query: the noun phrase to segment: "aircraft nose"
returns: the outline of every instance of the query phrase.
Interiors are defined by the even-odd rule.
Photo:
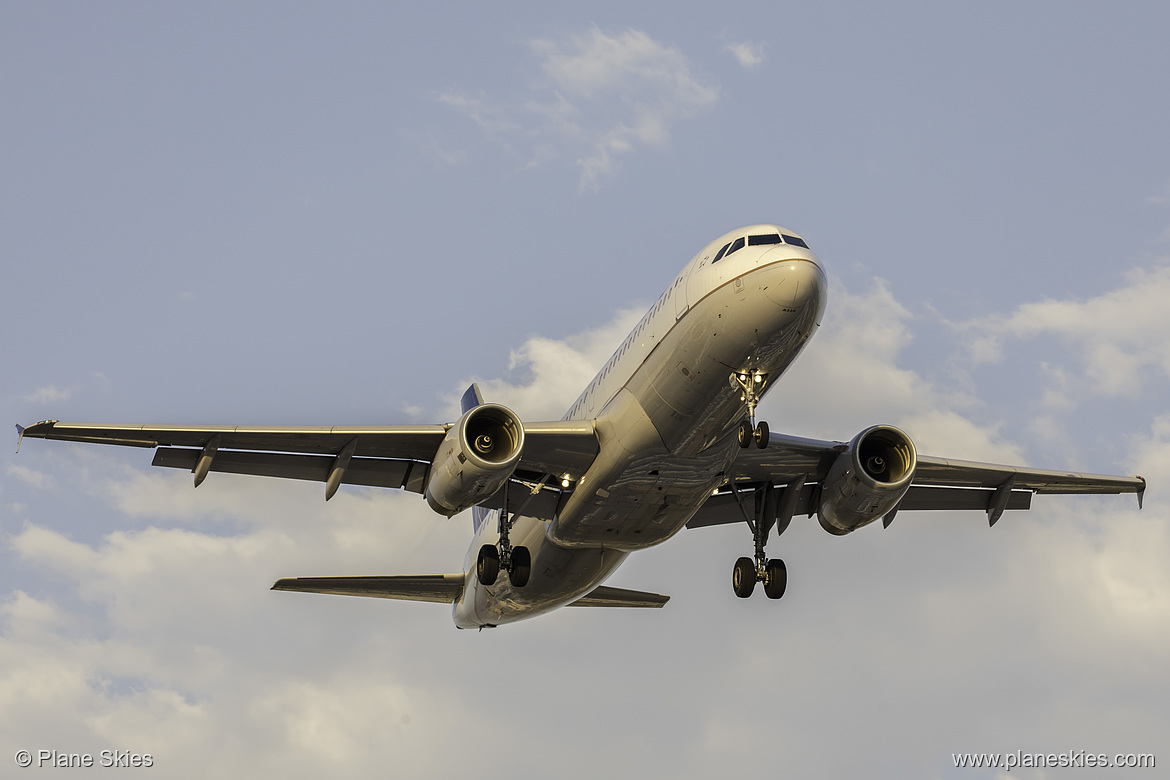
[[[792,258],[776,263],[772,267],[771,282],[764,291],[771,301],[781,307],[802,309],[810,305],[819,306],[823,300],[826,283],[823,272],[817,263],[813,260]]]

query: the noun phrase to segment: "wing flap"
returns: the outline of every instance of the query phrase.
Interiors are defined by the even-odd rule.
[[[990,509],[996,491],[991,489],[953,488],[913,485],[898,506],[898,511],[933,510],[939,511],[954,510],[973,510],[986,511]],[[1025,510],[1030,509],[1032,494],[1031,490],[1012,490],[1004,508],[1008,510]]]
[[[331,456],[262,452],[218,451],[212,460],[209,470],[216,472],[326,482],[336,460]],[[350,460],[341,480],[342,484],[399,489],[421,494],[425,492],[429,463],[419,461],[355,457]],[[530,499],[530,485],[515,479],[508,494],[510,512],[522,510],[524,515],[549,520],[553,519],[567,493],[545,484],[538,494]],[[160,446],[155,454],[151,465],[193,471],[202,453],[201,450]],[[503,501],[503,491],[499,491],[481,505],[486,509],[501,509]]]
[[[335,459],[331,456],[239,451],[219,451],[211,462],[210,470],[218,472],[325,482],[328,478]],[[420,493],[425,491],[425,479],[420,476],[426,472],[429,464],[418,461],[355,457],[350,460],[342,479],[343,484],[405,489]],[[156,466],[193,470],[201,454],[201,450],[167,447],[159,447],[151,464]]]
[[[711,496],[707,500],[686,524],[687,528],[698,528],[711,526],[745,522],[745,517],[733,494],[726,492]],[[819,484],[807,484],[801,489],[793,515],[807,515],[815,511],[815,497],[819,488]],[[749,512],[753,511],[754,499],[749,489],[740,494]]]
[[[670,596],[646,592],[604,586],[600,586],[568,606],[581,607],[613,607],[636,608],[662,608],[669,600]]]
[[[273,585],[272,590],[317,593],[453,604],[463,592],[465,574],[436,575],[351,576],[335,577],[305,577],[280,579]]]
[[[955,488],[915,485],[908,490],[898,507],[898,511],[989,510],[996,490],[979,488]],[[687,524],[687,528],[697,528],[734,523],[745,522],[743,513],[730,493],[723,493],[710,497]],[[805,485],[797,501],[794,515],[810,515],[816,511],[816,495],[820,485]],[[1004,509],[1011,510],[1026,510],[1030,508],[1032,494],[1031,490],[1012,490]],[[745,500],[750,510],[752,499],[749,492]]]

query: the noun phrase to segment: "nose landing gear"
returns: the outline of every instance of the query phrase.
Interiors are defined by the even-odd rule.
[[[739,386],[742,391],[741,400],[747,404],[747,415],[740,425],[738,431],[738,443],[743,448],[747,448],[754,442],[757,447],[761,449],[767,447],[769,436],[769,429],[767,423],[762,420],[757,426],[754,421],[755,409],[762,394],[767,375],[761,372],[753,372],[741,371],[730,375],[731,386]]]

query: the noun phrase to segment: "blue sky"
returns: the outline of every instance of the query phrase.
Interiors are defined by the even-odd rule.
[[[830,270],[829,306],[820,333],[761,409],[774,430],[842,440],[879,421],[901,425],[926,453],[1148,477],[1151,487],[1140,515],[1130,497],[1042,497],[988,531],[984,517],[913,513],[840,539],[799,521],[769,547],[789,564],[790,591],[781,603],[733,599],[729,569],[752,541],[743,528],[691,531],[629,560],[612,584],[672,594],[661,613],[573,610],[489,633],[455,632],[443,607],[268,592],[280,575],[454,572],[462,562],[471,520],[436,518],[417,497],[347,487],[325,506],[319,487],[216,474],[194,492],[188,475],[150,469],[148,453],[30,440],[0,468],[0,754],[26,749],[148,751],[168,777],[358,775],[513,774],[503,755],[573,778],[624,773],[702,778],[764,766],[817,776],[938,777],[953,774],[954,751],[1156,752],[1170,726],[1165,648],[1170,640],[1170,513],[1160,487],[1170,481],[1170,108],[1164,99],[1170,10],[1157,3],[805,4],[593,4],[581,10],[515,2],[394,9],[376,4],[1,4],[0,9],[0,155],[1,409],[7,419],[210,424],[367,424],[449,420],[468,381],[529,418],[558,418],[681,266],[707,241],[740,225],[773,221],[803,234]]]

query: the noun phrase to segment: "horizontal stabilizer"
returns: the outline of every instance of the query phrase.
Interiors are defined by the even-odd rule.
[[[669,600],[669,596],[639,591],[604,586],[600,586],[595,589],[580,599],[568,605],[576,607],[616,607],[639,608],[662,608]]]
[[[272,590],[318,593],[453,604],[463,592],[465,574],[459,574],[429,575],[362,576],[283,578],[273,585]]]

